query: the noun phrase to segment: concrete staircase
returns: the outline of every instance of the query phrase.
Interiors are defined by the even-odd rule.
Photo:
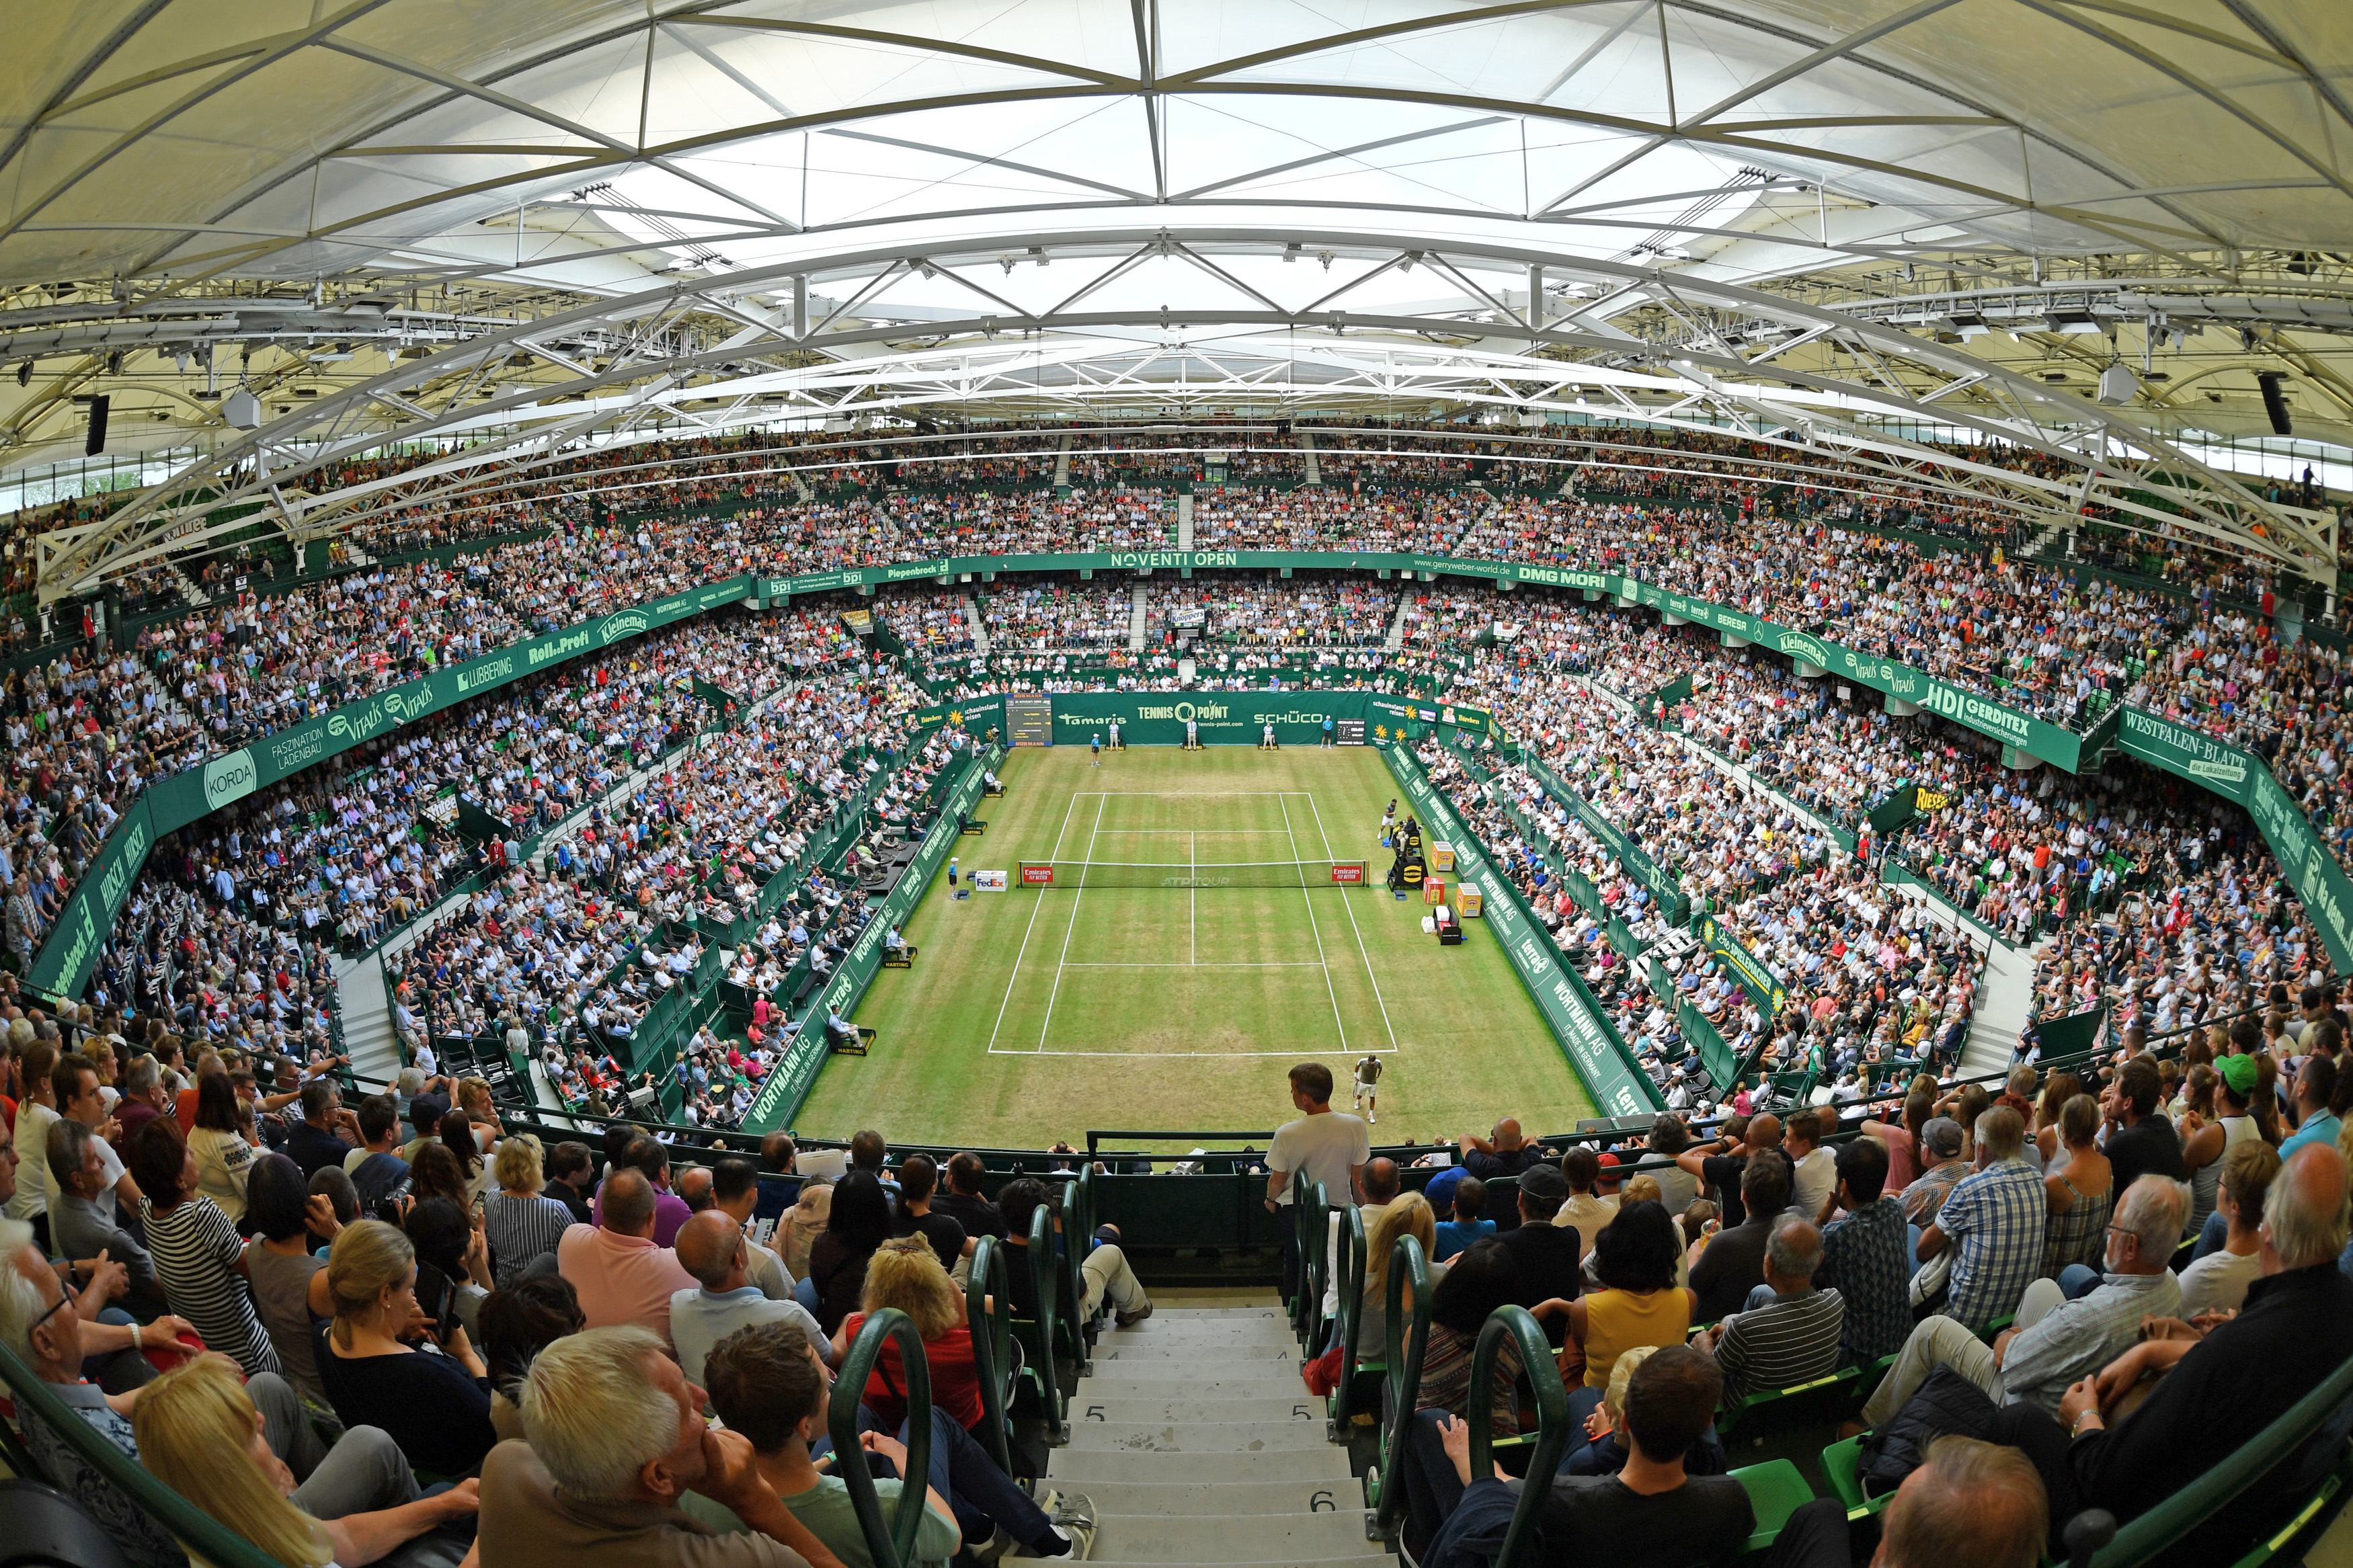
[[[1051,481],[1057,495],[1067,495],[1070,486],[1071,436],[1065,432],[1060,438],[1057,458]]]
[[[1363,1486],[1352,1474],[1348,1449],[1326,1440],[1324,1401],[1306,1393],[1289,1322],[1269,1292],[1259,1304],[1173,1305],[1165,1295],[1152,1318],[1130,1328],[1107,1330],[1097,1342],[1092,1375],[1077,1382],[1070,1402],[1071,1443],[1052,1452],[1042,1485],[1091,1500],[1099,1526],[1092,1563],[1242,1568],[1255,1564],[1295,1564],[1331,1568],[1392,1568],[1396,1555],[1366,1536]]]
[[[1127,645],[1130,652],[1141,652],[1145,647],[1148,632],[1148,612],[1149,594],[1147,584],[1138,581],[1132,588],[1131,616]]]
[[[1961,1056],[1960,1073],[1965,1077],[2001,1073],[2010,1068],[2020,1035],[2031,1016],[2034,1001],[2034,959],[2031,954],[1998,942],[1989,947],[1969,1029]]]
[[[964,614],[977,653],[981,657],[987,658],[991,650],[990,639],[985,619],[974,596],[966,594],[961,599]]]
[[[1303,484],[1310,486],[1320,486],[1322,482],[1319,460],[1312,432],[1302,430],[1299,434],[1300,446],[1304,458]]]
[[[351,564],[364,567],[376,563],[376,558],[364,549],[354,541],[346,536],[343,541],[345,558]]]
[[[1407,616],[1415,599],[1410,578],[1400,578],[1398,605],[1383,644],[1385,651],[1394,654],[1403,649],[1407,634]]]
[[[1176,505],[1176,549],[1189,552],[1195,548],[1195,508],[1193,496],[1188,492],[1177,496]]]
[[[189,605],[201,608],[211,604],[210,597],[193,578],[176,565],[167,564],[166,571]]]
[[[355,960],[339,956],[333,960],[338,1013],[343,1025],[343,1048],[353,1071],[364,1079],[394,1080],[404,1064],[394,1029],[380,953],[373,951]]]

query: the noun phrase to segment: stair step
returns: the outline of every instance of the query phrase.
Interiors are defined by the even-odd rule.
[[[1112,1561],[1091,1559],[1093,1568],[1397,1568],[1398,1560],[1391,1556],[1367,1553],[1338,1557],[1289,1558],[1262,1561],[1251,1560],[1187,1558],[1157,1562],[1146,1560]]]
[[[1335,1510],[1352,1514],[1361,1511],[1362,1488],[1350,1477],[1326,1477],[1254,1481],[1069,1481],[1066,1489],[1084,1492],[1102,1517],[1113,1515],[1192,1518],[1212,1515],[1284,1515]]]
[[[1232,1304],[1169,1305],[1163,1301],[1155,1307],[1155,1315],[1135,1327],[1144,1328],[1172,1322],[1203,1321],[1207,1322],[1242,1323],[1268,1321],[1287,1323],[1289,1318],[1280,1306],[1242,1300]]]
[[[1112,1331],[1101,1336],[1098,1342],[1103,1345],[1143,1344],[1175,1342],[1206,1345],[1295,1345],[1298,1341],[1287,1321],[1277,1319],[1247,1319],[1236,1321],[1219,1321],[1212,1320],[1182,1320],[1163,1324],[1157,1317],[1134,1326]]]
[[[1050,1451],[1047,1479],[1054,1487],[1082,1491],[1093,1482],[1150,1482],[1168,1484],[1221,1484],[1265,1481],[1268,1467],[1247,1452],[1159,1451],[1069,1447]],[[1320,1480],[1354,1484],[1347,1448],[1322,1442],[1286,1453],[1282,1464],[1284,1480],[1294,1481]]]
[[[1194,1364],[1208,1359],[1240,1362],[1296,1363],[1300,1356],[1294,1342],[1287,1338],[1279,1342],[1229,1344],[1219,1340],[1168,1336],[1148,1341],[1136,1336],[1113,1334],[1101,1338],[1092,1359],[1096,1362],[1143,1363],[1178,1360]]]
[[[1072,1424],[1070,1448],[1159,1454],[1199,1453],[1215,1454],[1282,1452],[1321,1449],[1329,1447],[1321,1423],[1291,1421],[1100,1423],[1082,1420]]]
[[[1075,1394],[1070,1407],[1073,1423],[1134,1424],[1176,1423],[1179,1424],[1322,1422],[1325,1403],[1298,1384],[1296,1397],[1266,1395],[1214,1398],[1200,1396],[1188,1386],[1182,1394],[1161,1397],[1134,1394],[1091,1394],[1083,1404]]]
[[[1365,1511],[1360,1504],[1347,1510],[1270,1516],[1223,1513],[1181,1518],[1153,1515],[1105,1515],[1100,1500],[1096,1500],[1099,1531],[1091,1556],[1096,1559],[1127,1562],[1168,1562],[1179,1560],[1238,1561],[1254,1558],[1293,1563],[1317,1562],[1374,1553],[1377,1548],[1365,1534]]]
[[[1178,1373],[1184,1363],[1167,1363],[1172,1373],[1166,1377],[1104,1373],[1078,1381],[1071,1392],[1071,1403],[1101,1403],[1107,1399],[1172,1399],[1180,1397],[1206,1401],[1271,1399],[1305,1391],[1302,1378],[1287,1367],[1277,1368],[1272,1375],[1257,1379],[1238,1374],[1238,1369],[1225,1369],[1208,1378]]]

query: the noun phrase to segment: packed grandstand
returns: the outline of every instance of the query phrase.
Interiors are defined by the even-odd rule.
[[[225,6],[88,0],[17,9],[0,163],[0,1563],[95,1568],[979,1568],[1039,1557],[1147,1568],[2253,1568],[2346,1560],[2353,1498],[2353,628],[2339,587],[2353,561],[2353,124],[2337,13],[2310,0],[2194,7],[1703,0],[1482,6],[802,5]]]

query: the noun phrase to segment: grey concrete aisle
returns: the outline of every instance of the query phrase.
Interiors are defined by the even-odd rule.
[[[1397,1558],[1366,1536],[1363,1485],[1352,1475],[1347,1448],[1326,1440],[1324,1402],[1305,1390],[1289,1324],[1269,1299],[1263,1304],[1159,1305],[1152,1319],[1103,1334],[1093,1355],[1093,1374],[1077,1383],[1071,1400],[1071,1441],[1051,1454],[1044,1484],[1090,1499],[1100,1528],[1092,1560],[1100,1563],[1209,1568],[1303,1563],[1320,1568],[1393,1568]]]

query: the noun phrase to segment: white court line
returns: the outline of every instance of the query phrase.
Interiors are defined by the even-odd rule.
[[[1351,925],[1384,1021],[1384,1027],[1388,1030],[1394,1048],[1398,1043],[1379,990],[1377,975],[1362,940],[1361,930],[1355,919],[1353,906],[1346,903],[1346,889],[1342,889],[1342,901],[1347,910]],[[1323,839],[1327,858],[1333,853],[1327,832],[1321,821],[1320,810],[1313,795],[1308,794],[1311,808],[1314,813],[1319,835]],[[1367,870],[1371,868],[1368,860]]]
[[[1319,961],[1324,969],[1327,984],[1327,992],[1334,1006],[1335,1022],[1343,1052],[1349,1050],[1345,1026],[1336,999],[1336,990],[1332,980],[1320,939],[1320,929],[1314,911],[1313,894],[1303,881],[1301,889],[1318,950]],[[1286,801],[1281,793],[1277,792],[1288,832],[1290,824]],[[1292,840],[1293,864],[1299,861],[1298,847],[1294,836]]]
[[[1164,836],[1180,834],[1190,834],[1197,830],[1168,828],[1150,828],[1146,829],[1100,829],[1100,837],[1130,836]],[[1229,836],[1282,836],[1282,830],[1268,829],[1261,830],[1220,828],[1213,831]],[[1231,798],[1256,798],[1239,796]]]
[[[1198,966],[1198,871],[1197,834],[1188,829],[1188,880],[1195,884],[1188,889],[1188,953],[1193,963]]]
[[[1041,1026],[1038,1052],[1043,1053],[1047,1037],[1071,939],[1075,928],[1079,905],[1085,889],[1082,883],[1073,893],[1070,922],[1066,927],[1065,939],[1060,951],[1046,1011]],[[1100,796],[1095,826],[1099,829],[1108,796]],[[1094,839],[1091,833],[1086,859],[1092,862]]]
[[[1033,906],[1033,912],[1027,925],[1012,972],[1008,976],[1008,989],[992,1031],[988,1050],[993,1053],[995,1041],[1015,985],[1027,943],[1044,900],[1039,897]],[[1059,830],[1053,854],[1058,859],[1060,846],[1080,797],[1075,792],[1067,809],[1064,823]]]
[[[1245,961],[1200,963],[1147,962],[1069,962],[1064,968],[1111,969],[1175,967],[1188,968],[1230,968],[1253,970],[1294,967],[1323,968],[1323,964],[1309,961]]]
[[[1039,1055],[1060,1058],[1155,1058],[1176,1059],[1187,1058],[1230,1059],[1266,1058],[1297,1060],[1303,1054],[1300,1051],[1123,1051],[1039,1050],[1040,1051],[1000,1054]],[[1388,1054],[1396,1048],[1368,1047],[1369,1054]]]

